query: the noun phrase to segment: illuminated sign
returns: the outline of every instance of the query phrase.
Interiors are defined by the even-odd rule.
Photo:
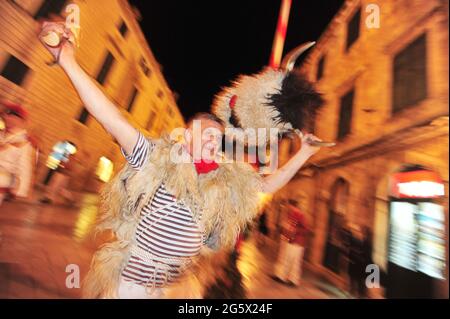
[[[424,181],[419,182],[398,183],[399,194],[402,196],[411,197],[426,198],[442,196],[444,195],[444,185],[439,183]]]
[[[391,192],[392,196],[399,198],[434,198],[446,195],[445,194],[444,184],[436,172],[425,170],[417,170],[419,171],[401,172],[397,173],[393,176],[393,180]]]
[[[416,204],[406,202],[392,201],[390,205],[390,230],[389,251],[388,258],[390,262],[409,270],[421,272],[431,277],[436,278],[441,280],[445,279],[446,253],[445,238],[445,214],[442,206],[440,205],[428,202]]]

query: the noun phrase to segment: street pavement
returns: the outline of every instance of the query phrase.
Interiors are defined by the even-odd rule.
[[[97,196],[93,194],[83,194],[79,199],[77,207],[69,207],[61,205],[46,205],[34,202],[5,202],[0,208],[0,298],[81,298],[81,290],[77,285],[77,280],[73,280],[79,268],[80,283],[88,271],[92,254],[101,242],[101,238],[93,239],[91,232],[97,213]],[[256,244],[251,236],[243,245],[238,267],[242,275],[248,298],[262,298],[313,299],[348,298],[345,293],[323,280],[308,269],[304,270],[301,286],[292,288],[276,282],[270,278],[276,258],[276,242],[268,240],[263,248]]]

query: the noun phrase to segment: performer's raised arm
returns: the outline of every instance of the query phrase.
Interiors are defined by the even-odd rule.
[[[75,59],[74,48],[73,44],[69,41],[63,41],[59,47],[52,47],[45,43],[41,37],[40,39],[49,52],[53,55],[56,61],[62,68],[68,76],[79,95],[89,113],[98,120],[101,124],[119,143],[126,153],[131,154],[134,147],[138,139],[138,132],[125,118],[118,109],[104,94],[91,78],[80,66]],[[65,37],[71,37],[70,31],[66,29],[62,23],[54,22],[44,22],[42,25],[42,35],[52,31],[63,32]]]
[[[300,136],[302,143],[301,149],[283,166],[272,174],[264,178],[263,187],[263,192],[268,193],[274,193],[280,189],[287,184],[310,157],[319,151],[320,147],[312,145],[308,143],[308,139],[314,141],[322,141],[310,133],[309,134]]]

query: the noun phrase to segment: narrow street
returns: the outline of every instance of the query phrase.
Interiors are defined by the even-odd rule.
[[[97,245],[89,234],[97,213],[97,196],[88,194],[81,197],[79,208],[71,208],[63,206],[16,202],[6,202],[0,209],[0,298],[81,298],[81,289],[66,287],[66,279],[72,272],[70,265],[79,265],[81,281],[88,270],[91,257]],[[268,243],[266,247],[258,249],[251,237],[243,244],[242,251],[238,266],[243,276],[248,298],[348,298],[345,294],[331,285],[321,280],[308,270],[304,271],[303,280],[301,286],[297,288],[292,288],[273,281],[269,276],[276,258],[276,248],[273,243]]]

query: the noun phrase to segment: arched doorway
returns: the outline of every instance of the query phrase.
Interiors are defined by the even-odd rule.
[[[445,279],[446,259],[446,242],[445,215],[441,200],[445,194],[444,185],[439,175],[431,169],[418,165],[403,165],[400,169],[389,176],[388,194],[387,243],[386,255],[387,267],[386,298],[432,298],[434,294],[434,285]]]
[[[347,240],[345,231],[347,220],[347,206],[349,194],[349,185],[348,181],[340,177],[334,183],[331,190],[331,196],[328,207],[328,229],[323,262],[324,266],[337,274],[341,274],[346,271],[344,253]]]

